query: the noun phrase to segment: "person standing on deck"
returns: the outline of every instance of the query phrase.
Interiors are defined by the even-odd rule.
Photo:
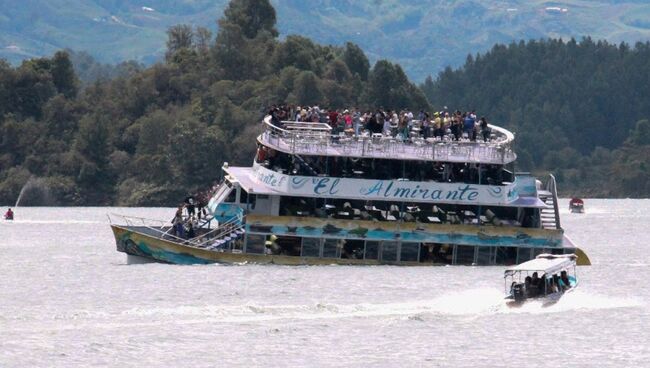
[[[183,205],[179,205],[172,221],[172,225],[174,229],[175,235],[175,236],[179,238],[184,239],[185,235],[183,224],[183,216],[182,218]]]
[[[353,110],[353,127],[355,136],[359,136],[360,134],[360,130],[362,125],[361,114],[357,107]]]
[[[13,220],[14,218],[14,214],[11,208],[8,208],[8,209],[4,216],[5,220]]]
[[[188,216],[193,216],[195,213],[195,209],[196,201],[194,197],[195,196],[190,195],[189,196],[185,198],[185,207],[187,208],[187,212]]]

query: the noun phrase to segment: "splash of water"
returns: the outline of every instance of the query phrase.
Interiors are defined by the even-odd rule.
[[[30,177],[20,190],[19,195],[14,206],[14,207],[18,207],[26,189],[28,185],[32,179],[32,177]]]
[[[31,176],[22,187],[14,207],[18,207],[23,202],[27,200],[27,206],[34,205],[38,205],[45,206],[54,205],[55,201],[52,194],[49,186],[45,180]]]

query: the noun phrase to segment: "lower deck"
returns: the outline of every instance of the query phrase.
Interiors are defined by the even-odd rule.
[[[149,258],[161,262],[180,264],[215,263],[268,263],[292,265],[345,264],[358,265],[512,265],[532,259],[542,253],[562,254],[569,253],[583,254],[578,248],[568,247],[512,246],[490,245],[481,246],[446,243],[415,242],[399,240],[380,240],[306,237],[302,236],[281,236],[262,233],[245,233],[226,242],[194,244],[190,241],[181,242],[176,239],[165,238],[169,228],[156,228],[140,226],[120,226],[112,225],[118,250],[128,254]],[[588,258],[580,256],[588,263]]]

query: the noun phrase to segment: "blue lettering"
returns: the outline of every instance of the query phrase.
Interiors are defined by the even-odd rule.
[[[457,200],[458,195],[458,191],[449,191],[447,194],[446,199],[448,200],[452,199],[453,200]]]
[[[393,185],[393,182],[391,181],[386,188],[384,192],[384,197],[389,197],[390,195],[389,193]]]
[[[374,186],[367,190],[367,192],[362,194],[367,196],[373,194],[373,193],[380,194],[383,185],[383,181],[377,181]]]
[[[467,199],[471,201],[475,200],[478,196],[478,192],[474,191],[474,192],[469,193]]]
[[[473,191],[476,189],[471,187],[470,186],[469,184],[464,187],[459,187],[460,193],[458,200],[465,200],[464,195],[465,195],[467,191]]]
[[[326,188],[328,183],[330,179],[328,178],[323,178],[319,180],[318,181],[314,188],[314,193],[319,195],[324,194],[324,188]]]
[[[414,188],[412,192],[411,193],[410,198],[415,198],[419,190],[419,185],[416,185],[415,190]]]
[[[431,199],[437,200],[441,199],[442,193],[442,191],[440,190],[435,190],[431,192]]]
[[[334,180],[329,190],[329,194],[332,195],[338,193],[338,189],[336,189],[340,181],[340,179],[338,178]]]
[[[410,189],[406,188],[397,188],[394,193],[394,196],[397,197],[403,198],[404,197],[408,197],[410,193]]]

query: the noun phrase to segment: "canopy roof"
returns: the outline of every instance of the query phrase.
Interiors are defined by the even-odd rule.
[[[517,272],[526,271],[537,271],[549,274],[553,274],[563,270],[571,266],[575,265],[577,257],[575,254],[560,255],[544,254],[540,254],[534,259],[506,269],[505,276],[511,275]]]

